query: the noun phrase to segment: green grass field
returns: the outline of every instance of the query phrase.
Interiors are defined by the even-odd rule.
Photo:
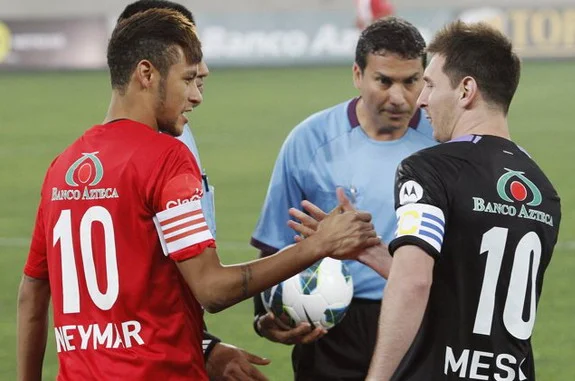
[[[264,198],[270,173],[280,145],[290,129],[309,114],[354,96],[350,68],[300,68],[294,69],[238,70],[214,70],[206,85],[205,103],[190,116],[199,145],[203,163],[216,187],[219,251],[224,264],[253,259],[257,254],[248,243]],[[0,73],[0,289],[4,290],[0,296],[0,380],[15,380],[16,300],[17,288],[26,254],[44,172],[54,156],[90,126],[101,121],[107,110],[109,95],[108,76],[104,73],[88,73],[14,74]],[[532,154],[553,181],[562,197],[563,213],[560,242],[548,271],[534,335],[534,343],[539,381],[572,380],[575,373],[575,300],[573,291],[575,267],[575,181],[573,160],[575,133],[570,123],[575,115],[572,86],[567,84],[575,75],[573,62],[553,63],[525,63],[522,81],[510,113],[512,137]],[[252,304],[249,300],[219,314],[206,316],[211,331],[229,342],[270,358],[274,361],[265,370],[271,380],[291,380],[290,348],[260,339],[252,330]],[[45,364],[45,379],[54,379],[57,371],[55,344],[51,337]]]

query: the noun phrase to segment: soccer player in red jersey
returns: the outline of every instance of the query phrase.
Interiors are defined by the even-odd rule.
[[[270,364],[270,360],[266,359],[235,346],[224,342],[207,330],[205,323],[202,345],[207,374],[212,379],[218,380],[251,381],[268,381],[267,377],[257,369],[255,365],[261,366]],[[140,12],[155,8],[164,9],[170,9],[178,12],[185,16],[192,24],[197,25],[193,13],[182,4],[166,0],[138,0],[127,5],[118,18],[118,22]],[[201,200],[203,215],[215,239],[216,228],[214,198],[214,187],[208,183],[206,174],[204,171],[204,194]],[[184,132],[178,137],[192,152],[199,168],[203,170],[198,147],[194,138],[194,130],[187,124],[183,126]],[[203,59],[199,64],[196,80],[198,88],[203,95],[204,83],[210,73],[206,63]]]
[[[367,213],[351,212],[333,213],[321,223],[315,235],[279,254],[255,262],[226,266],[220,263],[213,238],[205,221],[199,200],[202,195],[201,174],[191,154],[184,144],[171,137],[181,133],[183,114],[202,100],[195,79],[202,53],[193,25],[177,11],[153,9],[133,16],[117,24],[109,42],[108,57],[113,92],[110,106],[103,124],[92,127],[53,161],[45,177],[30,250],[18,296],[18,380],[40,380],[48,327],[48,305],[52,298],[59,367],[58,380],[207,380],[202,351],[202,306],[210,312],[220,311],[291,276],[326,256],[344,258],[379,242]]]

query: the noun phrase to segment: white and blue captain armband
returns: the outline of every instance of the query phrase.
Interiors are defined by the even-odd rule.
[[[397,224],[396,239],[401,237],[412,236],[421,239],[430,245],[439,253],[441,249],[443,242],[445,227],[445,219],[443,211],[439,208],[431,205],[425,204],[413,203],[401,206],[396,210]]]

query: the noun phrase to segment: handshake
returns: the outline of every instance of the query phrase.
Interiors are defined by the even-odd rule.
[[[373,226],[370,213],[358,211],[354,208],[342,189],[338,187],[336,191],[339,205],[328,214],[309,201],[302,201],[303,211],[296,208],[291,208],[288,213],[298,221],[289,220],[287,225],[298,233],[294,238],[297,243],[311,237],[322,250],[325,255],[338,259],[354,259],[370,267],[383,277],[387,279],[392,260],[386,246],[382,243]],[[294,328],[289,328],[271,313],[256,317],[255,326],[257,331],[263,336],[274,342],[286,344],[307,344],[317,340],[328,332],[322,327],[312,327],[306,323],[301,324]]]
[[[313,236],[319,246],[324,249],[327,256],[338,259],[355,259],[371,267],[386,278],[389,269],[384,268],[384,261],[385,257],[391,258],[371,222],[371,213],[357,211],[346,196],[342,188],[338,188],[336,192],[339,205],[328,214],[309,201],[302,201],[303,211],[296,208],[291,208],[288,213],[298,221],[288,220],[288,226],[300,234],[294,236],[296,243],[302,241],[306,238]]]

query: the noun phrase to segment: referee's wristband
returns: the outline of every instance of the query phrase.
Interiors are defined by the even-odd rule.
[[[204,331],[203,336],[202,346],[204,358],[206,362],[208,358],[215,345],[221,342],[221,339],[208,333],[208,332]]]

